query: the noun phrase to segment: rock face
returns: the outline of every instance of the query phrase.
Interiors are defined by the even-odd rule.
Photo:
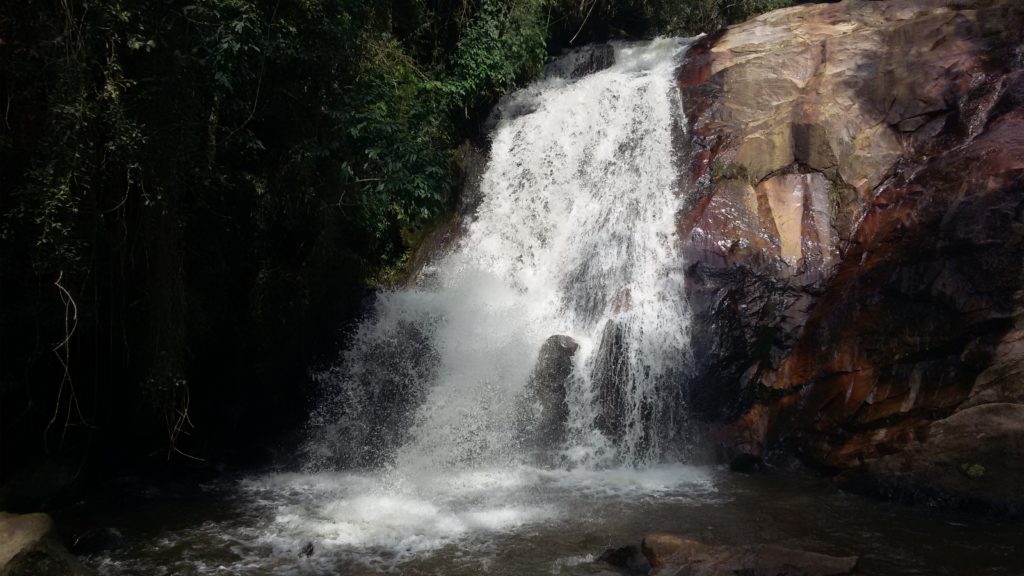
[[[710,546],[678,535],[666,533],[655,533],[644,537],[642,549],[650,564],[652,576],[733,576],[739,574],[746,576],[838,576],[851,574],[857,563],[857,557],[836,557],[770,545]]]
[[[687,264],[686,288],[693,313],[695,376],[688,401],[701,420],[716,424],[714,434],[723,458],[759,458],[776,448],[792,449],[810,463],[872,490],[1024,509],[1024,465],[1024,97],[1024,6],[1015,0],[893,0],[807,5],[772,12],[697,42],[678,72],[693,148],[679,151],[692,162],[689,176],[698,198],[680,215],[678,227]]]
[[[93,573],[87,569],[58,542],[53,533],[53,523],[49,515],[38,513],[22,515],[0,512],[0,576],[88,576]]]

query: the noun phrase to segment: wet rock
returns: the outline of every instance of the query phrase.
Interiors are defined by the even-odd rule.
[[[626,399],[624,387],[629,377],[628,349],[621,326],[613,320],[608,320],[604,327],[594,363],[593,381],[597,394],[598,412],[596,420],[597,427],[605,434],[615,440],[621,436],[626,418]]]
[[[400,319],[386,329],[360,341],[360,354],[377,360],[373,362],[344,363],[318,375],[318,380],[346,387],[354,392],[344,404],[325,403],[319,407],[315,419],[323,424],[315,431],[316,442],[307,445],[306,462],[324,466],[377,465],[407,440],[407,434],[416,412],[428,392],[417,383],[428,381],[441,361],[431,341],[431,326]]]
[[[579,347],[578,343],[569,336],[555,335],[548,338],[542,346],[538,356],[538,361],[519,409],[520,433],[523,443],[536,450],[543,451],[558,446],[564,440],[568,415],[568,405],[566,399],[567,382],[573,371],[572,359]]]
[[[561,78],[567,80],[574,80],[609,67],[614,63],[614,48],[607,44],[593,44],[569,51],[544,65],[544,78]],[[525,88],[505,95],[496,104],[481,125],[481,131],[485,134],[492,132],[501,122],[507,122],[534,112],[539,108],[536,89]]]
[[[1015,463],[1022,452],[998,418],[973,421],[971,411],[990,404],[1024,405],[1024,276],[1020,274],[1024,253],[1024,75],[1016,55],[1024,28],[1024,5],[1011,0],[968,0],[952,3],[929,0],[892,0],[885,2],[815,4],[772,12],[697,42],[677,75],[695,149],[687,151],[697,198],[679,217],[678,229],[687,266],[685,287],[692,312],[694,375],[686,400],[697,417],[708,423],[723,460],[762,458],[773,447],[795,447],[804,460],[887,493],[911,488],[1016,504],[1002,485],[985,480],[989,461],[959,462],[959,431],[969,419],[976,434],[1003,439],[1008,462]],[[943,458],[950,460],[929,482],[909,458],[928,468]],[[1013,465],[998,468],[1002,477],[1024,483],[1024,473]]]
[[[747,576],[839,576],[853,573],[857,563],[857,557],[838,557],[769,545],[711,546],[675,534],[655,533],[645,537],[642,544],[642,550],[650,563],[652,575],[694,576],[733,576],[740,574]]]
[[[49,515],[38,513],[22,515],[0,512],[0,576],[88,576],[93,573],[86,568],[58,542],[53,530],[53,523]]]
[[[77,555],[85,555],[114,550],[125,544],[125,536],[118,529],[107,527],[99,527],[90,529],[74,536],[71,541],[70,546],[71,551]]]
[[[646,557],[638,545],[629,545],[618,548],[609,548],[597,558],[597,563],[605,563],[625,572],[628,574],[649,574],[651,566]]]
[[[548,78],[555,77],[567,79],[575,79],[608,68],[614,64],[614,48],[609,44],[591,44],[570,51],[552,60],[544,66],[544,76]]]
[[[311,557],[315,550],[313,542],[307,542],[302,548],[299,552],[299,556],[304,557]]]
[[[1024,404],[995,403],[971,407],[930,424],[925,438],[911,444],[899,453],[883,456],[867,463],[861,476],[876,479],[882,489],[897,496],[922,497],[931,502],[978,503],[994,507],[1008,507],[1011,511],[1024,512],[1024,494],[1021,489],[1021,479],[1024,475]],[[855,481],[858,474],[853,474],[850,481]]]

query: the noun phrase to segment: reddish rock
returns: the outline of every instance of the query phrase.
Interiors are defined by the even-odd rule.
[[[645,537],[641,547],[650,564],[652,576],[664,575],[681,576],[732,576],[739,574],[750,576],[837,576],[851,574],[857,563],[857,557],[838,557],[769,545],[711,546],[674,534],[664,533],[654,533]]]
[[[697,417],[712,424],[712,435],[725,458],[761,457],[775,446],[797,446],[803,459],[889,494],[915,494],[914,486],[927,484],[927,493],[1024,509],[1024,492],[1005,490],[995,482],[964,481],[962,472],[930,473],[943,452],[961,450],[963,416],[994,405],[1022,406],[1024,399],[1024,75],[1021,52],[1024,6],[1013,0],[892,0],[885,2],[806,5],[768,13],[700,43],[678,74],[691,134],[695,135],[694,166],[712,164],[697,190],[698,201],[680,216],[678,228],[687,265],[686,288],[693,314],[695,377],[688,400]],[[1024,473],[1013,465],[1024,452],[1003,419],[972,421],[973,430],[1001,442],[974,441],[980,465],[988,471],[1001,453],[1008,463],[995,476],[1024,486]]]

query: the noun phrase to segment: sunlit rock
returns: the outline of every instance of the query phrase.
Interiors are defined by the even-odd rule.
[[[913,460],[926,467],[959,449],[950,436],[959,415],[992,404],[1020,405],[1022,364],[1024,217],[1024,75],[1020,53],[1024,6],[1012,0],[945,2],[927,0],[804,5],[768,13],[697,42],[676,75],[693,143],[690,171],[699,198],[680,215],[679,228],[687,270],[686,291],[693,314],[695,372],[688,398],[697,418],[717,423],[712,432],[725,461],[762,458],[776,446],[796,447],[805,460],[893,495],[917,496],[915,485],[946,501],[981,501],[1000,508],[1020,500],[987,479],[990,462],[951,462],[924,481]],[[973,423],[979,433],[1005,439],[1013,436],[995,419]],[[1024,450],[1009,440],[1003,443],[1007,462],[1015,462]],[[1003,478],[1024,482],[1024,470],[996,466]]]

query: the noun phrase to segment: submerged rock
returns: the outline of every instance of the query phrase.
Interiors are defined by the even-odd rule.
[[[652,575],[695,576],[734,576],[738,574],[745,576],[840,576],[852,573],[858,561],[857,557],[838,557],[769,545],[711,546],[674,534],[664,533],[654,533],[645,537],[642,544],[643,553],[650,563]]]
[[[643,553],[640,547],[635,545],[628,545],[618,548],[609,548],[597,558],[596,563],[604,563],[630,574],[649,574],[651,566],[647,558]]]
[[[36,513],[22,515],[0,512],[0,576],[88,576],[93,573],[85,567],[59,543],[54,533],[53,523],[48,514]]]
[[[1020,48],[1024,26],[1024,5],[1014,0],[892,0],[807,5],[771,12],[698,41],[677,74],[693,145],[680,153],[689,160],[697,197],[677,222],[687,267],[685,287],[691,308],[695,378],[687,399],[696,416],[711,425],[724,461],[754,461],[776,446],[795,447],[805,460],[886,494],[946,494],[940,501],[976,501],[1024,510],[1024,492],[1006,489],[1024,483],[1024,447],[1003,418],[980,418],[982,412],[1009,414],[1024,404],[1024,109]],[[994,469],[1005,484],[988,478]]]

